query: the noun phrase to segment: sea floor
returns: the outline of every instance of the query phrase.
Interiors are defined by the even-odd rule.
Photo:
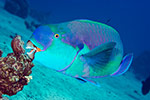
[[[121,76],[114,77],[110,77],[97,79],[102,87],[97,87],[93,85],[88,83],[84,83],[84,84],[75,79],[52,70],[45,67],[36,62],[34,62],[35,65],[32,70],[32,74],[33,78],[28,85],[25,86],[23,90],[19,92],[15,95],[10,97],[6,96],[11,100],[150,100],[150,93],[145,96],[144,97],[141,93],[141,87],[142,85],[140,81],[136,79],[133,73],[128,71],[128,72]],[[7,54],[12,52],[11,47],[11,43],[12,37],[13,37],[17,34],[23,37],[21,38],[26,42],[31,35],[32,33],[31,31],[27,29],[24,23],[25,20],[13,15],[2,9],[2,3],[0,3],[0,47],[4,52],[3,56],[6,56]]]

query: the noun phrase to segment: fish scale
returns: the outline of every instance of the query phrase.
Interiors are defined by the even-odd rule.
[[[87,43],[87,45],[90,44],[88,41],[90,40],[91,43],[92,44],[95,44],[95,40],[96,41],[100,42],[95,46],[101,45],[99,44],[102,43],[113,41],[110,39],[106,40],[106,38],[113,37],[114,37],[114,35],[119,37],[118,32],[117,33],[114,29],[114,32],[111,32],[112,30],[113,29],[108,26],[106,26],[103,24],[97,24],[97,26],[100,25],[99,26],[97,29],[95,23],[93,23],[90,25],[89,23],[83,22],[78,22],[74,21],[70,23],[72,23],[72,25],[68,25],[68,28],[71,29],[71,33],[74,33],[75,34]],[[95,37],[99,36],[97,35],[100,34],[101,38],[101,39]],[[96,46],[92,47],[88,47],[91,49],[92,49]],[[100,31],[98,33],[94,30]],[[107,32],[106,29],[107,27],[107,30],[111,30]],[[102,41],[100,40],[103,39]],[[116,41],[118,42],[117,39]],[[91,26],[92,25],[94,26]],[[81,31],[78,31],[79,30]]]

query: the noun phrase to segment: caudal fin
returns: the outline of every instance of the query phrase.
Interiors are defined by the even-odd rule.
[[[127,54],[123,59],[120,65],[118,70],[112,74],[110,75],[113,76],[120,75],[126,72],[129,68],[132,62],[133,58],[133,54],[131,53],[132,54]]]

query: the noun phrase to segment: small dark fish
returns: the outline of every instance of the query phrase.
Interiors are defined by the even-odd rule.
[[[144,81],[142,81],[142,85],[143,83],[142,88],[142,94],[145,95],[150,91],[150,76]]]
[[[106,22],[107,25],[111,20],[111,18],[109,18]]]

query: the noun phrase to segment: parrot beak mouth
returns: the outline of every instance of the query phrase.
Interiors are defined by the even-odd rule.
[[[36,52],[38,52],[43,51],[41,49],[37,47],[29,40],[27,43],[26,49],[30,52],[27,52],[27,55],[32,59],[34,59],[34,56]]]

